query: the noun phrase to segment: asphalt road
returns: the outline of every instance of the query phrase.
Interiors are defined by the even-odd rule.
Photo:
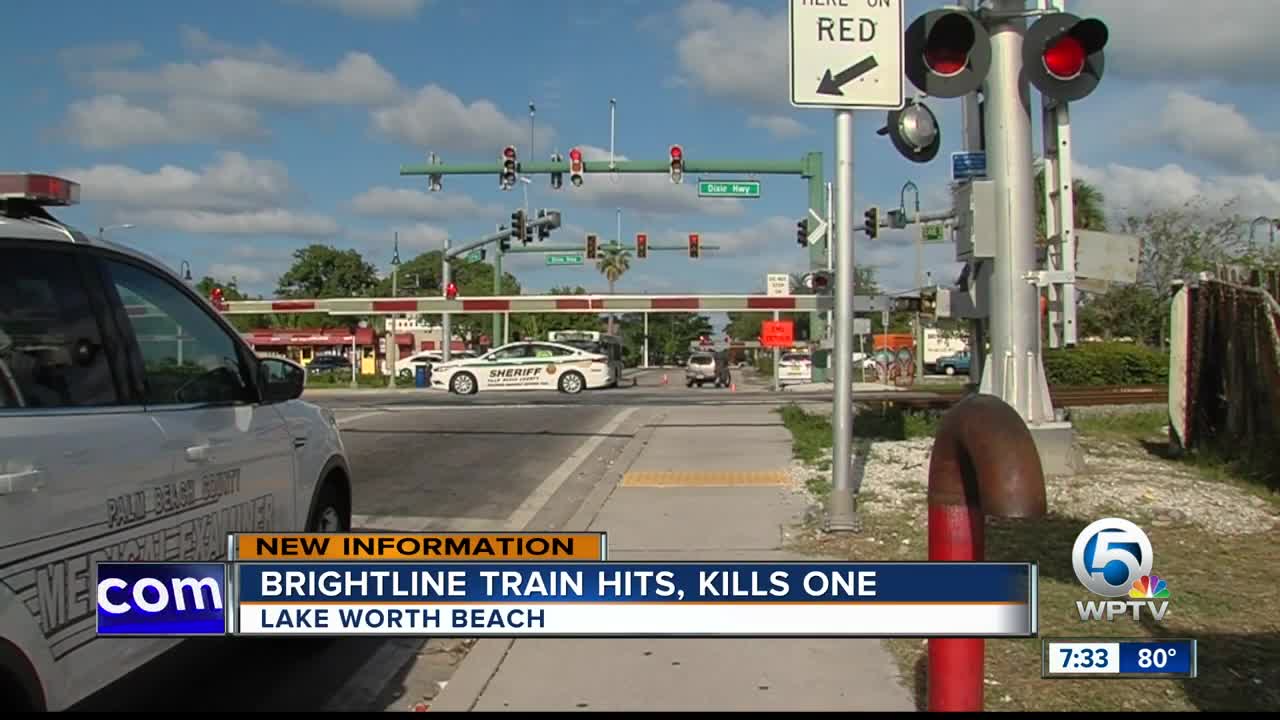
[[[656,393],[678,398],[661,385],[645,394],[641,386],[579,395],[568,402],[557,392],[484,394],[461,399],[434,391],[400,392],[313,393],[308,399],[333,408],[344,433],[354,477],[353,510],[355,528],[411,531],[441,529],[505,530],[560,527],[569,519],[643,420],[643,410],[632,409],[632,398],[642,405]],[[186,642],[161,659],[83,703],[75,710],[319,711],[341,709],[383,709],[398,690],[395,672],[424,647],[425,640],[359,639],[281,641],[237,638]],[[699,393],[679,386],[683,394]]]

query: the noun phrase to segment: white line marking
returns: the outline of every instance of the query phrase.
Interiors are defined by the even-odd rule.
[[[456,517],[371,516],[366,515],[352,515],[352,530],[388,530],[400,532],[443,531],[491,531],[498,530],[502,521],[494,518]]]
[[[341,417],[337,418],[337,422],[341,425],[354,422],[366,418],[381,414],[384,411],[378,410],[358,414],[351,416]]]
[[[580,447],[549,475],[542,482],[509,517],[506,524],[506,530],[511,531],[522,530],[525,526],[550,499],[576,468],[624,421],[638,409],[633,407],[622,410],[594,435],[586,440]]]

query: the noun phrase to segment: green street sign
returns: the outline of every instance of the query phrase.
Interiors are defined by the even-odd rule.
[[[484,259],[483,250],[475,250],[468,253],[465,257],[466,261],[471,262],[479,262]]]
[[[698,182],[698,193],[700,197],[724,197],[757,198],[761,197],[761,183],[757,181],[704,181]]]
[[[931,224],[924,227],[923,237],[925,242],[944,242],[944,226],[940,224]]]
[[[554,254],[552,255],[547,255],[545,262],[547,266],[574,265],[583,265],[583,256],[580,254]]]

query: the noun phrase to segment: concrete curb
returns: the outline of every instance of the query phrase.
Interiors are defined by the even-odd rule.
[[[471,711],[497,673],[517,638],[482,638],[471,648],[445,687],[430,704],[431,711]],[[562,529],[567,532],[586,531],[619,484],[623,476],[652,437],[655,425],[665,416],[665,412],[648,416],[638,415],[640,424],[619,455],[618,460],[586,498]]]

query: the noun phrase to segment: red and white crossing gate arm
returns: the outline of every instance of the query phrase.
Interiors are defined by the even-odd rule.
[[[589,295],[555,296],[526,295],[447,299],[439,297],[392,298],[343,298],[304,300],[246,300],[225,302],[224,314],[274,314],[325,313],[336,315],[428,314],[561,313],[651,312],[656,313],[743,312],[811,312],[833,310],[833,296],[805,295],[790,296],[738,295],[650,296],[646,295]],[[884,309],[889,299],[883,296],[857,296],[855,300],[855,312],[873,312]]]

